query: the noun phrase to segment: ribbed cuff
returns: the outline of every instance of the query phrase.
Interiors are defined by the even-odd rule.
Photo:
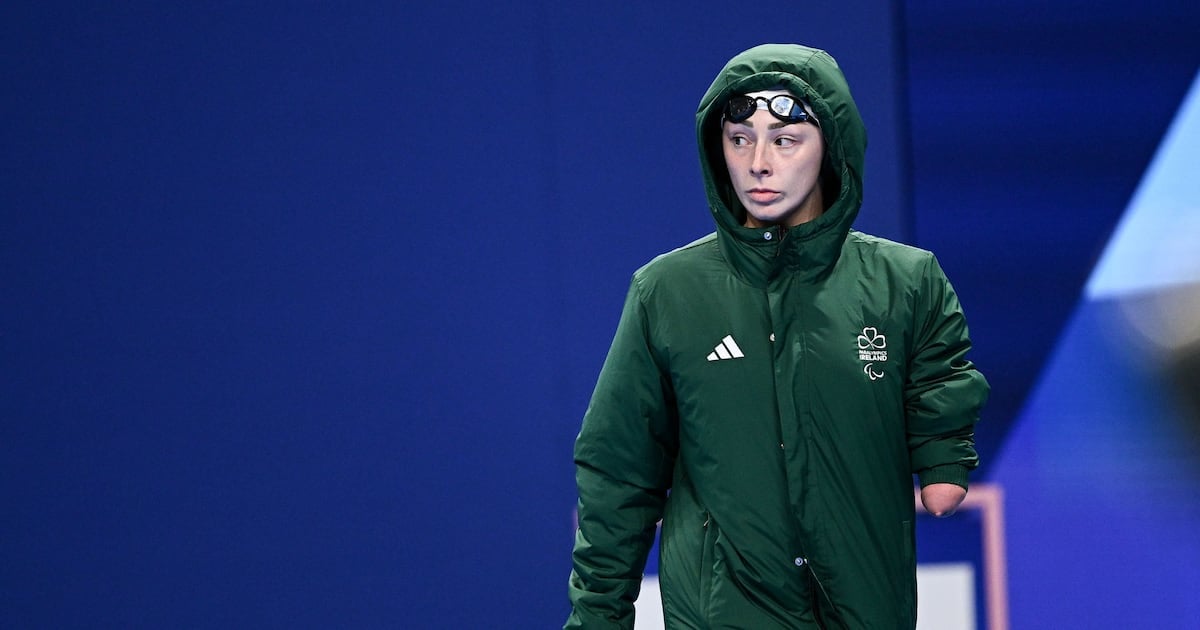
[[[919,481],[922,488],[933,483],[949,483],[957,485],[965,489],[968,488],[968,478],[969,468],[960,464],[945,464],[925,469],[918,472]]]

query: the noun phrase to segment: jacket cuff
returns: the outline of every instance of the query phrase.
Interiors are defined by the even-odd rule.
[[[917,471],[921,488],[934,483],[949,483],[960,486],[965,489],[968,488],[968,476],[969,468],[961,464],[952,463],[932,467]]]

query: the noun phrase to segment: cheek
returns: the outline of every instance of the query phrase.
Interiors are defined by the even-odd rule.
[[[741,175],[744,169],[741,167],[739,155],[737,152],[733,151],[727,146],[724,151],[725,168],[731,179]]]
[[[819,146],[809,149],[800,161],[802,165],[799,169],[805,172],[817,173],[822,169],[823,156],[823,152]]]
[[[725,161],[727,165],[734,163],[736,159],[736,155],[731,146],[727,141],[722,143],[723,156]]]

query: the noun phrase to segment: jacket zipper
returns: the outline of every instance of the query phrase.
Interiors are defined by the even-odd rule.
[[[776,243],[776,249],[774,257],[778,258],[782,250],[785,241],[790,231],[783,227],[778,227],[777,230],[779,234],[779,237]]]

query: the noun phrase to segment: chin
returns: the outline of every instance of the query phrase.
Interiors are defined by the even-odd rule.
[[[788,216],[784,214],[777,214],[773,213],[769,214],[765,213],[747,211],[747,214],[750,219],[765,226],[782,224],[787,220]]]

